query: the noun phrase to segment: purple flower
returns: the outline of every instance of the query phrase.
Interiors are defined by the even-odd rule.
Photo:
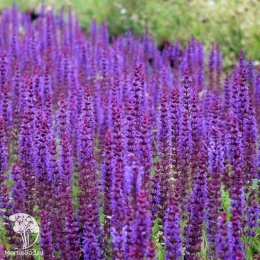
[[[239,130],[238,129],[238,121],[236,117],[232,117],[231,120],[231,126],[229,140],[229,146],[230,150],[229,150],[231,158],[232,171],[231,178],[231,188],[230,192],[231,204],[231,209],[233,213],[237,213],[239,217],[242,217],[244,213],[245,201],[244,187],[243,185],[245,181],[245,177],[243,171],[242,172],[243,153],[241,141],[241,134]]]
[[[232,240],[233,242],[232,233],[232,223],[229,221],[227,221],[227,217],[225,211],[223,214],[219,216],[217,224],[218,226],[218,231],[217,233],[215,242],[216,246],[216,252],[217,256],[219,259],[228,260],[232,260],[233,254],[233,249],[234,251]]]
[[[242,229],[240,217],[237,213],[236,210],[232,215],[231,219],[232,227],[232,243],[233,247],[232,256],[233,258],[231,259],[245,259],[245,254],[244,245],[241,238],[242,238]]]
[[[210,51],[208,62],[209,76],[208,83],[209,81],[208,85],[209,83],[209,89],[213,90],[214,89],[215,89],[214,71],[215,55],[215,46],[212,44]]]
[[[48,216],[44,210],[42,210],[40,216],[41,214],[41,223],[40,242],[41,248],[43,251],[44,257],[45,257],[51,260],[55,259],[54,256],[54,250],[52,242],[52,234],[49,228],[50,224],[49,221]]]
[[[150,125],[150,121],[151,121],[150,117],[146,115],[142,116],[140,131],[139,148],[140,149],[139,156],[141,165],[144,167],[144,175],[143,179],[144,187],[148,188],[148,182],[149,182],[152,165],[153,152],[152,145],[152,129]]]
[[[132,245],[129,250],[129,258],[132,259],[140,260],[147,256],[147,249],[148,247],[151,230],[151,221],[150,214],[147,209],[148,207],[146,196],[144,190],[141,190],[137,199],[137,207],[132,225],[133,225],[132,230]]]
[[[160,159],[161,181],[161,193],[162,211],[163,213],[167,205],[167,195],[170,183],[169,184],[170,174],[170,165],[171,153],[170,155],[171,149],[170,129],[169,120],[169,116],[168,97],[164,94],[163,94],[161,102],[160,111],[159,123],[158,132],[158,156]]]
[[[155,245],[153,241],[150,241],[148,247],[147,260],[153,260],[157,259],[156,257],[157,253],[155,249]]]
[[[15,236],[11,222],[9,219],[10,216],[13,215],[13,203],[9,195],[9,191],[7,185],[3,185],[1,191],[0,204],[0,208],[3,209],[0,213],[1,218],[3,219],[4,227],[7,232],[7,234],[6,236],[9,244],[13,247],[15,248],[16,243]]]
[[[256,190],[254,190],[249,194],[248,199],[248,203],[247,210],[246,215],[247,213],[245,229],[245,234],[250,237],[254,237],[256,234],[256,229],[258,228],[259,224],[258,225],[260,214],[260,210],[258,202],[257,204],[256,196],[257,198]]]
[[[110,131],[109,130],[106,134],[104,149],[103,159],[102,172],[102,186],[104,199],[103,206],[103,210],[105,217],[105,223],[104,230],[106,238],[108,239],[110,231],[111,221],[112,210],[111,209],[111,193],[112,185],[113,169],[114,163],[112,147],[112,135]]]
[[[245,175],[245,186],[246,194],[250,188],[251,185],[252,187],[253,179],[257,179],[257,146],[257,141],[258,131],[255,114],[255,111],[251,101],[250,101],[247,112],[246,113],[244,125],[243,147],[244,155],[244,160],[243,171]]]
[[[224,83],[224,109],[225,113],[229,113],[231,108],[231,89],[230,84],[229,75],[227,72],[226,75]]]
[[[188,220],[185,233],[186,240],[185,243],[186,244],[185,249],[185,254],[187,259],[199,259],[198,254],[201,250],[202,237],[202,233],[203,225],[205,217],[205,209],[206,203],[205,199],[207,195],[207,191],[206,168],[206,156],[200,151],[199,158],[199,164],[200,168],[198,173],[194,182],[190,200],[187,207],[188,209]]]
[[[64,134],[68,135],[70,131],[69,129],[68,114],[67,109],[67,105],[66,103],[64,94],[61,94],[59,103],[59,111],[57,114],[57,128],[59,137],[62,138],[60,137]]]
[[[4,89],[5,84],[7,83],[8,73],[8,64],[7,53],[5,51],[1,51],[0,56],[0,72],[1,76],[0,81],[0,91],[2,92]]]
[[[171,132],[171,148],[172,146],[171,153],[171,162],[173,167],[174,175],[177,179],[178,175],[179,163],[178,161],[179,157],[178,158],[179,150],[179,145],[180,139],[179,141],[180,129],[180,118],[181,114],[180,109],[180,92],[178,88],[174,88],[172,91],[170,107],[170,112]]]
[[[169,198],[169,201],[167,209],[164,220],[165,222],[164,227],[165,241],[165,245],[166,253],[165,258],[168,260],[172,259],[176,259],[176,260],[180,259],[182,255],[181,250],[182,245],[181,240],[181,231],[180,208],[178,204],[180,197],[180,183],[176,183],[175,193],[170,196],[173,196]]]
[[[221,204],[221,175],[222,165],[221,154],[220,131],[213,125],[210,130],[209,135],[208,153],[209,159],[209,164],[208,181],[207,179],[208,185],[208,193],[206,206],[207,208],[206,212],[207,226],[207,232],[210,250],[211,257],[215,257],[215,241],[218,228],[217,225],[217,219],[219,215]]]
[[[35,196],[33,191],[36,187],[34,161],[35,163],[34,156],[34,148],[33,144],[34,138],[33,133],[34,133],[32,128],[33,126],[28,112],[24,112],[23,118],[22,119],[21,126],[18,143],[18,163],[22,173],[23,178],[25,182],[26,192],[26,209],[28,214],[32,213],[35,205],[33,201]]]
[[[181,126],[180,130],[179,155],[179,159],[178,159],[180,167],[179,170],[180,171],[179,175],[179,179],[181,183],[181,206],[184,210],[185,205],[184,205],[187,194],[190,187],[191,170],[190,166],[192,150],[192,142],[191,129],[189,113],[185,111],[182,118]],[[185,214],[185,211],[182,211],[182,214]]]
[[[7,157],[6,136],[4,128],[4,122],[3,117],[0,116],[0,190],[3,184],[6,179],[5,172],[7,168]]]
[[[78,226],[76,220],[74,216],[72,201],[70,198],[68,201],[68,210],[66,218],[66,230],[65,228],[66,234],[66,255],[67,259],[74,259],[78,257],[79,253],[79,248],[78,250],[79,243],[78,234],[77,236]]]
[[[12,198],[14,202],[13,209],[14,213],[22,213],[26,212],[25,204],[26,198],[26,192],[25,183],[23,179],[22,180],[21,170],[18,166],[14,166],[12,169],[12,178],[14,182],[14,184],[12,190]]]
[[[84,250],[83,248],[84,254],[84,259],[87,260],[91,260],[102,259],[101,256],[101,249],[99,245],[98,240],[99,240],[97,236],[96,231],[97,224],[95,214],[91,205],[88,205],[86,211],[86,222],[84,228]]]
[[[184,107],[184,108],[186,111],[190,111],[191,102],[190,104],[191,97],[193,93],[193,89],[192,84],[193,81],[191,77],[190,76],[188,69],[186,68],[184,72],[184,76],[182,80],[182,87],[183,85],[182,94],[182,100]]]
[[[159,161],[156,165],[154,174],[151,178],[150,191],[150,205],[152,220],[154,221],[158,215],[157,215],[158,213],[160,218],[162,213],[161,211],[162,201],[161,193],[162,191],[162,186],[161,181],[162,183],[161,174],[161,166]]]
[[[260,147],[258,143],[258,126],[260,122],[260,70],[256,73],[253,60],[247,60],[243,50],[234,69],[222,83],[223,69],[221,47],[218,43],[212,43],[206,67],[203,43],[192,36],[184,49],[179,42],[165,42],[160,49],[146,27],[145,36],[134,37],[129,29],[124,36],[112,36],[105,21],[100,25],[94,20],[87,36],[72,10],[61,9],[58,15],[43,4],[37,14],[19,11],[16,6],[1,11],[0,26],[0,214],[7,235],[5,247],[12,249],[18,246],[18,238],[8,220],[11,214],[22,212],[37,216],[42,223],[40,245],[48,259],[147,259],[198,259],[202,257],[213,259],[238,260],[254,254],[254,242],[259,224],[259,189],[256,185],[260,175]]]

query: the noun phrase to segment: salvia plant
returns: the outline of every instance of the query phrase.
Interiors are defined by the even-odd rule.
[[[189,260],[205,259],[218,260],[229,260],[260,259],[260,230],[259,226],[260,206],[260,155],[258,126],[260,122],[260,70],[253,67],[251,60],[247,60],[242,50],[236,66],[229,74],[223,75],[221,46],[214,44],[207,56],[202,43],[192,37],[185,49],[178,42],[165,45],[160,51],[146,29],[145,37],[133,37],[129,30],[125,35],[111,38],[105,22],[100,25],[93,21],[88,35],[83,34],[78,20],[69,12],[61,11],[58,15],[42,6],[38,18],[32,20],[30,14],[21,12],[14,5],[11,9],[2,11],[0,18],[0,202],[1,251],[15,249],[20,239],[9,220],[12,214],[25,213],[36,218],[40,228],[40,235],[35,248],[43,251],[42,259],[95,260],[101,259],[134,260],[148,259]],[[3,260],[12,257],[4,255]]]

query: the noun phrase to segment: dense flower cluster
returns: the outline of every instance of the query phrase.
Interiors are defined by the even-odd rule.
[[[106,24],[98,25],[94,20],[88,36],[83,33],[78,22],[70,11],[67,16],[64,9],[57,15],[43,6],[36,20],[31,20],[30,14],[19,12],[15,6],[11,9],[2,11],[0,19],[0,217],[6,232],[4,247],[15,244],[17,239],[8,220],[10,215],[21,212],[36,217],[40,225],[39,245],[46,259],[120,259],[124,260],[159,259],[221,259],[226,260],[245,259],[248,252],[254,255],[260,254],[259,248],[251,246],[259,237],[260,184],[260,151],[258,141],[258,126],[260,122],[260,70],[254,69],[252,61],[247,61],[242,51],[237,65],[229,75],[224,76],[222,70],[222,57],[219,44],[213,44],[207,59],[202,43],[192,37],[185,50],[179,43],[167,44],[161,52],[147,30],[144,38],[134,38],[128,30],[125,36],[110,39]]]

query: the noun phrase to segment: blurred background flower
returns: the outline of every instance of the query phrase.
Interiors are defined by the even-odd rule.
[[[73,11],[79,18],[81,22],[81,26],[87,31],[93,18],[96,18],[99,23],[106,19],[111,35],[116,35],[123,34],[129,27],[135,35],[143,35],[145,32],[145,27],[148,27],[152,36],[156,38],[158,45],[161,46],[170,41],[175,41],[179,39],[182,45],[186,45],[192,34],[205,44],[208,51],[212,42],[219,42],[223,55],[224,69],[227,69],[234,65],[241,49],[246,49],[246,57],[258,61],[260,60],[260,19],[258,18],[260,14],[260,1],[256,0],[212,0],[208,1],[204,0],[130,0],[87,0],[45,0],[46,5],[50,5],[57,10],[62,6],[71,7]],[[40,0],[20,0],[16,2],[20,9],[38,12]],[[9,7],[13,4],[14,0],[2,0],[0,3],[0,9]]]

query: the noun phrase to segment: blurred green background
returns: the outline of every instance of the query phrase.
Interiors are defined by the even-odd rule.
[[[126,29],[130,28],[134,34],[143,34],[147,25],[152,35],[156,38],[157,43],[161,44],[167,41],[176,41],[178,38],[184,46],[192,35],[205,43],[207,50],[212,42],[219,42],[223,55],[223,59],[225,68],[233,66],[238,56],[241,49],[245,50],[246,57],[258,61],[260,60],[260,0],[196,0],[192,1],[188,0],[90,0],[70,0],[66,1],[58,0],[46,0],[45,3],[57,10],[63,5],[71,7],[75,14],[79,17],[83,29],[87,31],[93,18],[96,18],[99,23],[106,19],[111,35],[123,34]],[[16,3],[20,9],[36,9],[41,1],[37,0],[17,0]],[[0,0],[0,9],[10,7],[14,1],[10,0]]]

